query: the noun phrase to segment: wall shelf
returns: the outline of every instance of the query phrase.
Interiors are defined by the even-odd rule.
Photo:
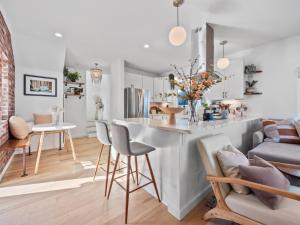
[[[64,81],[65,86],[67,86],[69,84],[74,85],[78,85],[80,87],[85,84],[82,82],[76,82],[68,81]]]
[[[244,95],[261,95],[264,93],[260,92],[245,92]]]
[[[257,70],[259,71],[254,71],[245,73],[245,75],[251,75],[258,74],[264,72],[261,70]]]
[[[80,97],[78,98],[81,99],[81,97],[85,96],[82,94],[77,94],[67,93],[65,92],[64,94],[66,99],[68,96],[76,97]]]

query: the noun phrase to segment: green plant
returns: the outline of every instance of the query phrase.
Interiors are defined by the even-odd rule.
[[[70,72],[68,68],[66,67],[64,67],[64,69],[63,73],[67,81],[68,80],[74,82],[80,79],[81,77],[79,72]]]

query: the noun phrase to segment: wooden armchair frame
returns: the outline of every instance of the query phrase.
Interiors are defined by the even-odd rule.
[[[233,184],[237,184],[245,186],[251,188],[259,190],[278,195],[298,201],[300,201],[300,195],[295,193],[276,188],[269,186],[237,178],[222,177],[212,176],[206,176],[211,185],[217,201],[217,206],[209,211],[204,215],[204,220],[215,219],[213,218],[222,219],[245,225],[261,225],[263,224],[234,212],[228,207],[222,194],[219,185],[220,183]],[[285,168],[294,169],[300,166],[288,164],[284,164]],[[283,165],[280,163],[279,167]]]

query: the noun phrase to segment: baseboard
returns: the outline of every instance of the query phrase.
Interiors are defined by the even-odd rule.
[[[194,208],[208,195],[211,190],[211,186],[209,185],[206,187],[196,196],[183,207],[181,209],[179,213],[178,219],[181,220]]]
[[[1,182],[4,176],[4,175],[9,167],[15,155],[15,151],[10,158],[2,171],[0,175],[0,182]]]

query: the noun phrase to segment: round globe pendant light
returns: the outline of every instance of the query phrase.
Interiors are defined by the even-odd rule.
[[[179,7],[183,4],[184,0],[174,0],[173,5],[173,6],[177,8],[177,26],[173,27],[170,31],[169,34],[169,40],[171,44],[175,46],[179,46],[183,44],[186,40],[187,34],[185,28],[179,25]]]
[[[222,69],[222,70],[227,68],[230,64],[230,63],[229,59],[224,56],[224,45],[228,43],[227,41],[223,41],[219,44],[222,45],[223,49],[223,53],[222,58],[218,59],[217,63],[217,67],[220,69]]]

